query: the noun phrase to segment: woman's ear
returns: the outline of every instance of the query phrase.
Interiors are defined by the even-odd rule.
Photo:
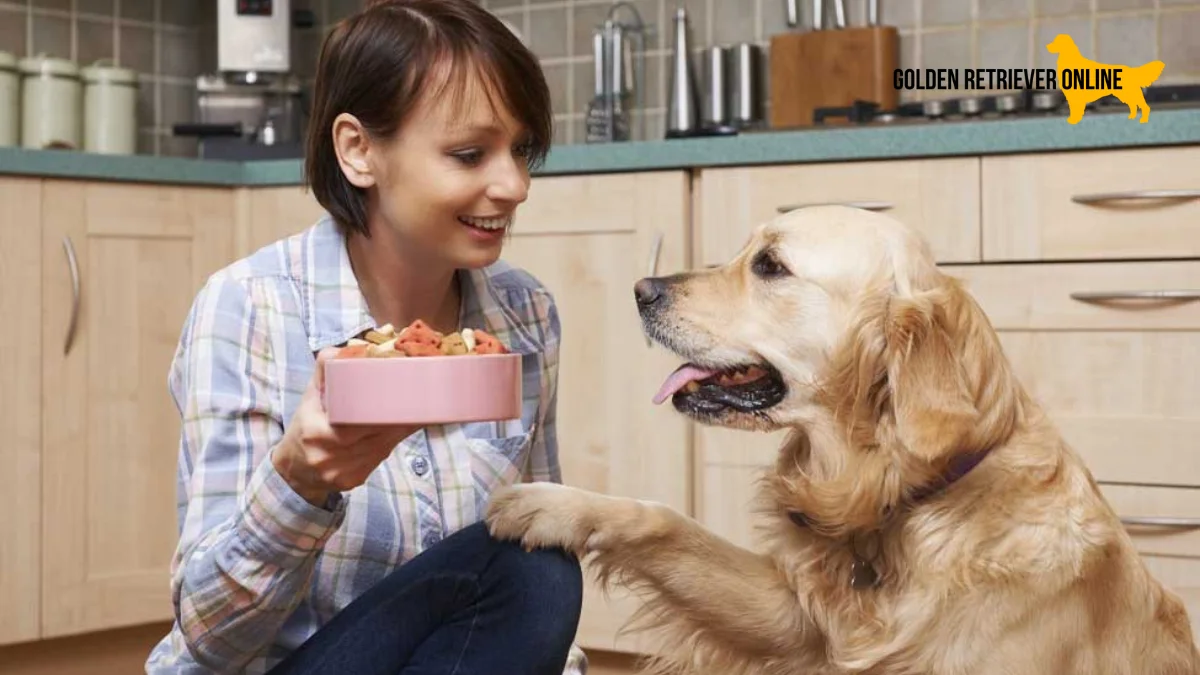
[[[359,120],[354,116],[347,113],[341,113],[334,119],[331,131],[333,138],[333,144],[340,168],[347,181],[357,187],[365,189],[374,185],[376,180],[370,158],[371,140]]]
[[[961,290],[952,284],[916,294],[912,299],[894,299],[890,304],[887,321],[887,376],[891,411],[895,420],[897,437],[909,452],[927,461],[935,462],[947,459],[968,441],[980,417],[966,370],[954,347],[957,322],[952,317],[957,314]]]

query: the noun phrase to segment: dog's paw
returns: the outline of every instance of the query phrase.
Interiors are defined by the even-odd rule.
[[[493,495],[485,518],[489,531],[495,538],[520,542],[526,549],[559,547],[581,556],[585,555],[594,520],[590,507],[595,496],[577,488],[551,483],[538,482],[514,485],[502,488]]]

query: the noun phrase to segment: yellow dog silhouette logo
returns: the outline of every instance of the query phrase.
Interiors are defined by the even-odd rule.
[[[1129,120],[1134,118],[1141,111],[1140,124],[1148,121],[1150,109],[1143,95],[1143,88],[1150,86],[1161,74],[1164,68],[1164,62],[1156,60],[1134,68],[1121,65],[1102,64],[1083,57],[1072,38],[1065,34],[1059,34],[1045,47],[1049,53],[1058,55],[1056,66],[1057,81],[1068,103],[1070,112],[1068,122],[1075,125],[1082,119],[1087,104],[1111,94],[1130,108]]]

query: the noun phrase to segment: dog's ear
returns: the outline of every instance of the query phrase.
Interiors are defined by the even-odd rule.
[[[906,299],[894,299],[889,304],[886,323],[887,392],[898,438],[906,450],[927,461],[935,462],[949,458],[967,442],[980,418],[962,354],[955,348],[958,325],[956,318],[962,305],[962,290],[955,284],[947,284]]]
[[[973,429],[979,416],[964,365],[955,350],[956,312],[962,291],[952,283],[899,298],[891,287],[871,292],[859,305],[842,344],[832,356],[823,392],[836,420],[845,425],[853,446],[862,448],[878,445],[893,436],[908,452],[934,464],[951,456]]]

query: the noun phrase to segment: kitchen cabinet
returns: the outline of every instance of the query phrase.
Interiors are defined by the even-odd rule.
[[[700,170],[697,187],[699,205],[693,226],[699,237],[698,260],[701,265],[719,264],[732,257],[744,244],[755,226],[778,215],[783,210],[811,204],[838,203],[879,210],[902,220],[924,233],[939,262],[974,262],[980,260],[980,157],[913,159],[720,168]]]
[[[168,567],[176,540],[175,470],[179,439],[178,417],[166,388],[166,376],[187,311],[206,277],[231,259],[233,212],[228,190],[47,180],[42,185],[42,384],[44,392],[42,440],[43,530],[42,555],[42,638],[171,619]]]
[[[1028,261],[1191,258],[1200,257],[1200,146],[1025,154],[982,158],[983,258],[988,261]]]
[[[0,177],[0,314],[7,325],[0,333],[0,368],[5,386],[0,387],[0,428],[5,435],[0,447],[0,474],[4,479],[7,513],[0,521],[0,645],[32,640],[39,637],[41,565],[41,442],[42,398],[41,361],[43,352],[54,353],[55,344],[44,344],[41,338],[42,282],[41,180]],[[61,256],[53,261],[61,264]]]

